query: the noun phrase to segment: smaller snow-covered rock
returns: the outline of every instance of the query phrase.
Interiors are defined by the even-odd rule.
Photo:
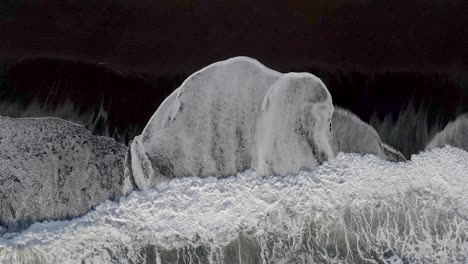
[[[331,142],[334,154],[337,156],[338,152],[350,153],[373,154],[385,159],[392,161],[404,161],[405,159],[403,155],[389,146],[381,142],[381,140],[376,130],[363,121],[357,116],[349,111],[339,107],[335,107],[335,110],[333,114],[331,130],[332,131]]]
[[[332,99],[327,89],[320,79],[308,73],[287,73],[282,76],[269,90],[264,99],[256,130],[256,162],[254,169],[261,174],[266,175],[276,174],[280,175],[293,174],[302,169],[311,169],[332,157],[333,153],[329,141],[329,130],[333,109]]]
[[[121,196],[122,192],[125,146],[116,142],[112,139],[93,135],[83,127],[57,118],[17,118],[0,117],[0,224],[9,229],[21,228],[35,221],[63,219],[82,215],[95,206],[108,199],[115,199]]]
[[[468,113],[465,113],[452,122],[449,123],[444,129],[434,136],[434,138],[430,141],[426,147],[426,151],[433,148],[442,147],[446,145],[449,145],[453,147],[457,147],[468,151]]]

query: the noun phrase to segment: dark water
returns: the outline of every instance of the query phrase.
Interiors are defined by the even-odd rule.
[[[166,74],[143,72],[121,72],[108,65],[59,58],[38,57],[1,64],[0,69],[0,114],[14,117],[31,116],[56,116],[82,124],[96,134],[112,137],[118,141],[126,143],[140,133],[159,105],[189,74],[185,72]],[[468,76],[464,70],[431,71],[419,72],[407,70],[397,71],[393,70],[376,72],[332,69],[328,67],[312,66],[290,69],[278,69],[282,71],[305,71],[313,73],[322,79],[332,94],[334,104],[347,108],[374,127],[385,142],[399,150],[407,157],[422,150],[431,138],[449,122],[468,110]]]

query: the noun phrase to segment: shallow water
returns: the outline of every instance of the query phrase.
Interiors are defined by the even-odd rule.
[[[286,177],[269,176],[263,177],[253,172],[247,172],[223,179],[209,178],[181,178],[166,182],[151,190],[134,192],[117,202],[106,202],[83,217],[68,221],[36,223],[22,233],[4,234],[0,239],[0,263],[468,263],[468,152],[455,148],[447,147],[415,155],[407,163],[391,163],[370,155],[341,154],[335,159],[313,170]]]

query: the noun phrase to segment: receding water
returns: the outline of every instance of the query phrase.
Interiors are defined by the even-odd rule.
[[[209,178],[182,178],[163,183],[155,189],[135,192],[117,202],[107,202],[83,217],[69,221],[36,223],[22,233],[4,234],[0,239],[0,263],[468,263],[468,162],[468,153],[459,149],[447,147],[415,155],[407,163],[391,163],[370,155],[340,154],[337,158],[311,171],[285,177],[270,176],[264,177],[252,172],[247,172],[223,179]]]

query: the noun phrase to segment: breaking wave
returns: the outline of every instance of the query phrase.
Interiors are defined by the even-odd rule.
[[[0,263],[7,263],[466,263],[468,259],[468,177],[468,153],[458,148],[444,147],[413,155],[411,161],[395,163],[389,162],[372,155],[342,154],[312,170],[289,176],[261,176],[253,172],[247,172],[220,179],[212,177],[202,178],[194,177],[178,178],[157,185],[154,189],[134,192],[116,202],[106,202],[83,217],[68,221],[36,223],[22,233],[5,233],[0,239]]]

